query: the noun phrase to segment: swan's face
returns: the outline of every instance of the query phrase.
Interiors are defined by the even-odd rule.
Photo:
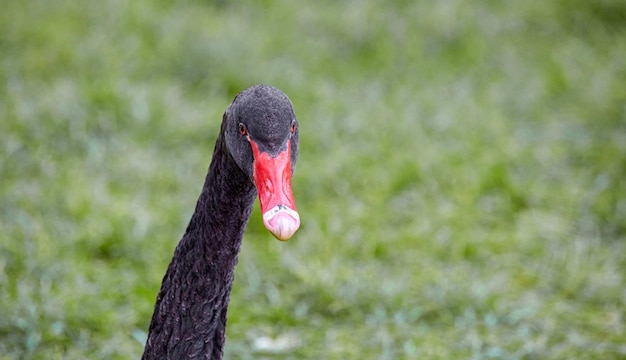
[[[279,240],[288,240],[300,226],[300,220],[296,208],[291,186],[291,179],[298,153],[298,124],[292,104],[288,97],[279,90],[269,86],[259,85],[250,88],[240,93],[226,111],[224,120],[226,145],[237,164],[253,181],[257,189],[265,227]]]

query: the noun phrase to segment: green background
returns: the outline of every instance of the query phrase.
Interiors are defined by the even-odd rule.
[[[626,2],[621,0],[441,1],[104,1],[1,1],[0,21],[0,359],[139,359],[160,281],[193,210],[204,179],[223,112],[236,93],[257,82],[277,86],[292,98],[300,122],[301,152],[294,178],[294,193],[303,224],[292,240],[280,244],[264,228],[256,206],[244,239],[229,310],[226,357],[234,359],[625,359],[626,347]]]

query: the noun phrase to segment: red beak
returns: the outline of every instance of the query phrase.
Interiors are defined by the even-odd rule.
[[[253,173],[254,180],[258,193],[263,219],[264,226],[279,240],[284,241],[288,240],[296,231],[300,225],[300,218],[296,208],[292,190],[291,181],[292,174],[291,165],[291,151],[290,140],[288,140],[287,149],[282,151],[273,158],[269,153],[260,151],[257,144],[249,137],[249,141],[252,147],[254,160]]]

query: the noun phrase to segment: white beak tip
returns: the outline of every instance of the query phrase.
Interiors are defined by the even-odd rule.
[[[263,221],[265,226],[279,241],[288,241],[298,229],[300,225],[300,220],[299,215],[296,211],[284,206],[278,205],[263,214]]]

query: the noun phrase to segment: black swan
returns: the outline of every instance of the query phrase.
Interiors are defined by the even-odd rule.
[[[298,153],[298,125],[292,103],[284,93],[270,85],[256,85],[239,93],[225,112],[206,179],[190,222],[174,253],[158,294],[142,359],[222,359],[228,304],[243,233],[250,216],[255,199],[258,194],[264,225],[279,240],[288,240],[298,228],[300,223],[291,187],[291,179]]]

